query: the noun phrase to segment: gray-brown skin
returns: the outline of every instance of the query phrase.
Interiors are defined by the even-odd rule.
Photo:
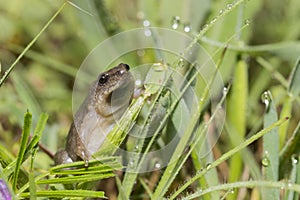
[[[65,150],[60,150],[55,154],[54,159],[56,165],[65,163],[69,163],[80,160],[84,160],[88,166],[88,162],[91,158],[92,154],[96,152],[104,141],[107,135],[112,129],[116,122],[122,115],[130,103],[134,90],[134,79],[129,70],[129,65],[121,63],[119,65],[99,75],[97,80],[93,82],[90,88],[89,93],[77,112],[74,118],[74,121],[71,126],[67,138],[66,146]]]

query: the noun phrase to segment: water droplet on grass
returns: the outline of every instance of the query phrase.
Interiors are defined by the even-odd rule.
[[[189,24],[185,24],[184,27],[184,32],[188,33],[189,32],[191,31],[191,26]]]
[[[252,20],[246,19],[244,22],[245,25],[250,25],[251,21]]]
[[[271,100],[270,93],[269,91],[265,91],[262,95],[261,98],[262,102],[265,104],[266,108],[268,108]]]
[[[179,27],[180,23],[180,17],[179,16],[175,16],[174,18],[173,16],[172,23],[172,27],[173,29],[177,29]]]
[[[161,164],[157,162],[156,164],[155,162],[155,168],[158,169],[161,167]]]
[[[263,166],[266,167],[268,167],[270,165],[270,161],[267,155],[266,155],[262,158],[262,162],[261,160]]]
[[[146,29],[144,32],[144,34],[146,37],[150,37],[152,34],[151,30],[150,29]]]
[[[148,20],[144,20],[143,23],[144,28],[145,27],[149,27],[150,25],[150,21]]]

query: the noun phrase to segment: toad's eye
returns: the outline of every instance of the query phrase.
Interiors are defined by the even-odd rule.
[[[109,75],[105,73],[101,75],[100,75],[99,79],[98,84],[102,84],[106,83],[109,78]]]

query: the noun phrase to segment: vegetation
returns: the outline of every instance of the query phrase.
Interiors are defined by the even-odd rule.
[[[300,2],[296,0],[284,1],[250,0],[222,1],[218,0],[180,1],[167,0],[163,1],[99,0],[49,1],[33,0],[21,1],[13,0],[8,2],[0,0],[1,7],[0,12],[0,65],[0,199],[10,196],[15,199],[71,198],[148,199],[289,199],[298,199],[300,191],[299,139],[300,129],[300,23]],[[121,62],[128,63],[137,80],[143,80],[142,94],[134,99],[124,115],[109,135],[107,140],[86,168],[84,161],[56,166],[51,157],[57,149],[63,147],[73,116],[86,94],[88,84],[102,71]],[[168,154],[167,159],[151,154],[153,150]],[[132,153],[121,157],[120,148]],[[103,188],[109,181],[113,186]],[[166,147],[174,142],[171,150]]]

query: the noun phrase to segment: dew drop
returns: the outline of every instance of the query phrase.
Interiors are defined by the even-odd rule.
[[[207,163],[206,166],[206,170],[210,170],[211,166],[212,166],[211,163]]]
[[[180,23],[180,17],[179,16],[175,16],[174,18],[173,16],[172,23],[172,27],[173,29],[177,29],[179,27]]]
[[[150,29],[146,29],[144,32],[144,34],[146,37],[150,37],[152,34],[151,30]]]
[[[143,23],[144,28],[145,27],[149,27],[150,25],[150,21],[148,20],[144,20]]]
[[[224,96],[227,95],[228,91],[228,89],[229,88],[225,87],[223,89],[223,94]]]
[[[155,162],[155,168],[158,169],[161,167],[161,164],[157,162],[156,164]]]
[[[212,24],[216,22],[217,20],[217,18],[213,18],[210,22]]]
[[[261,159],[263,160],[261,161],[263,166],[266,167],[268,167],[270,163],[270,161],[267,156],[265,156]]]
[[[250,25],[251,21],[248,19],[247,18],[244,22],[245,25]]]
[[[191,26],[189,24],[185,24],[184,27],[184,32],[188,33],[189,32],[191,31]]]
[[[202,26],[202,30],[204,30],[208,28],[208,24],[205,24]]]
[[[292,164],[296,165],[297,163],[298,165],[298,157],[295,155],[293,155],[291,159],[292,160]]]
[[[224,11],[222,8],[219,12],[219,15],[221,15],[225,12]]]
[[[262,94],[261,99],[263,103],[264,103],[267,108],[268,108],[271,100],[270,93],[269,91],[266,91]]]
[[[181,58],[179,60],[178,66],[179,64],[179,67],[184,67],[184,60],[185,59]]]
[[[228,10],[232,9],[232,4],[230,3],[231,4],[227,4],[227,8]]]

